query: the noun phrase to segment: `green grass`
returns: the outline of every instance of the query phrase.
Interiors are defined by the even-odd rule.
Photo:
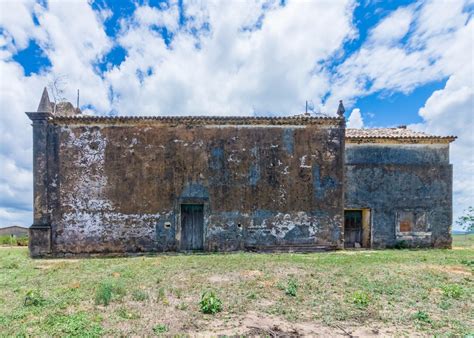
[[[361,291],[357,291],[353,294],[352,298],[352,302],[359,308],[366,308],[369,306],[370,302],[370,296],[367,292]]]
[[[128,335],[151,336],[165,333],[171,335],[202,332],[217,332],[246,334],[241,320],[256,314],[293,325],[309,322],[334,329],[364,327],[390,328],[401,335],[417,332],[423,335],[462,336],[474,333],[473,313],[474,277],[474,235],[455,237],[454,250],[405,250],[347,251],[307,254],[257,254],[249,253],[182,255],[164,255],[120,258],[31,260],[25,248],[0,248],[0,331],[2,336],[24,335],[33,336],[113,336]],[[202,312],[200,301],[203,293],[211,289],[221,302],[220,311],[210,315]]]
[[[454,242],[456,246],[466,248],[474,248],[474,233],[470,233],[472,234],[461,234],[453,235],[453,244]]]
[[[163,324],[158,324],[153,328],[153,332],[157,334],[166,333],[168,330],[167,326]]]

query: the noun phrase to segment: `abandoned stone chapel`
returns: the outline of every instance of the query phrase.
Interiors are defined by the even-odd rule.
[[[342,101],[335,117],[301,115],[286,117],[149,116],[102,117],[86,115],[69,103],[51,104],[45,87],[37,112],[27,112],[33,127],[34,221],[30,228],[30,255],[37,257],[179,251],[286,251],[305,252],[351,248],[387,248],[397,246],[446,248],[451,246],[452,200],[452,166],[449,161],[449,146],[455,136],[436,136],[414,131],[402,126],[394,128],[346,129]]]

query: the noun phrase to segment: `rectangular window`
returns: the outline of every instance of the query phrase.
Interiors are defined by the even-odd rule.
[[[402,211],[397,211],[397,228],[398,232],[406,233],[409,232],[424,232],[429,231],[427,222],[426,217],[426,212],[422,211],[409,211],[406,210]]]
[[[410,211],[402,211],[398,212],[398,223],[399,231],[402,232],[409,232],[413,231],[414,217],[414,213]]]

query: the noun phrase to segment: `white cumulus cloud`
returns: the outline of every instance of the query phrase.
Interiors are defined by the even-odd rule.
[[[363,128],[364,126],[364,124],[362,116],[360,112],[360,109],[356,108],[354,108],[351,113],[347,121],[347,128]]]
[[[397,43],[408,33],[413,17],[413,12],[411,8],[402,7],[396,10],[388,16],[389,17],[380,22],[371,32],[369,41],[372,43],[382,43],[384,44]]]

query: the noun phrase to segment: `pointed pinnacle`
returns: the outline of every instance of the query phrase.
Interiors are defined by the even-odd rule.
[[[40,102],[38,107],[37,112],[47,112],[51,113],[52,112],[51,101],[50,103],[48,92],[46,87],[44,87],[44,88]]]
[[[341,101],[340,99],[338,108],[337,113],[337,114],[340,118],[341,117],[344,115],[345,111],[345,110],[342,100]]]

